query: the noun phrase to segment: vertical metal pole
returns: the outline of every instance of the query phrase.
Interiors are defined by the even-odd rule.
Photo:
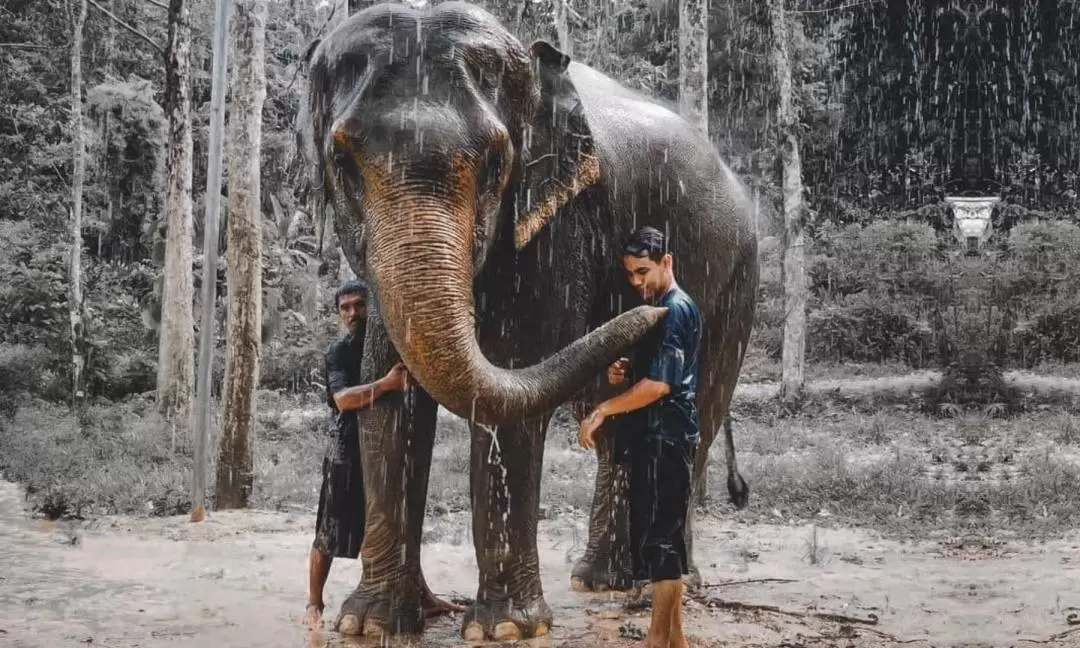
[[[192,522],[202,522],[206,516],[205,497],[208,462],[207,451],[212,420],[210,402],[212,365],[215,334],[216,276],[218,249],[224,118],[225,83],[227,71],[228,25],[233,0],[216,0],[215,29],[214,33],[210,130],[208,146],[209,154],[205,203],[202,286],[202,311],[199,346],[196,406],[194,410],[195,452],[194,462]]]

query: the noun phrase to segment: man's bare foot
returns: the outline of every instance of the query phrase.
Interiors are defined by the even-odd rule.
[[[310,603],[306,606],[305,617],[303,623],[305,625],[312,631],[320,629],[322,625],[322,619],[323,605]]]

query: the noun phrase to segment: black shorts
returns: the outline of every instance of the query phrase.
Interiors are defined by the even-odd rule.
[[[316,519],[315,539],[312,547],[327,556],[354,559],[359,557],[365,530],[365,499],[362,467],[358,442],[348,436],[339,440],[322,463],[322,482]]]
[[[655,582],[666,580],[678,580],[689,572],[689,561],[684,538],[684,531],[690,503],[695,444],[687,442],[678,442],[657,438],[636,440],[626,445],[625,458],[629,471],[630,544],[635,580]]]

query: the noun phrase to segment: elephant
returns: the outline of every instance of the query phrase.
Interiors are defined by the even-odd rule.
[[[465,640],[510,640],[546,635],[553,621],[540,580],[537,540],[542,453],[548,424],[557,408],[569,403],[577,414],[612,391],[603,379],[605,367],[632,348],[666,315],[630,291],[619,265],[621,244],[636,226],[652,225],[667,233],[681,285],[696,299],[705,321],[700,378],[701,438],[694,489],[701,492],[710,445],[727,415],[752,325],[758,279],[753,203],[711,144],[674,111],[627,88],[541,39],[526,47],[486,10],[466,2],[444,2],[421,10],[398,4],[374,5],[349,17],[309,50],[307,87],[297,117],[297,136],[316,187],[333,208],[335,229],[354,272],[372,287],[361,380],[373,380],[401,359],[416,382],[411,390],[381,398],[361,415],[367,529],[362,550],[363,579],[341,607],[336,626],[343,634],[416,633],[423,631],[425,606],[420,544],[438,405],[469,421],[473,534],[479,574],[477,596],[463,617],[461,632]],[[573,578],[587,587],[602,587],[619,565],[621,520],[613,512],[611,447],[601,444],[590,526],[590,545]],[[725,428],[729,494],[738,507],[746,505],[748,489],[737,468],[730,426]]]

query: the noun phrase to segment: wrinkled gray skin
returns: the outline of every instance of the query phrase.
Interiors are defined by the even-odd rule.
[[[668,230],[679,282],[698,302],[706,321],[699,386],[702,432],[694,489],[700,492],[709,447],[729,408],[753,319],[757,276],[757,250],[750,205],[737,181],[710,146],[677,116],[540,41],[527,49],[486,12],[469,4],[450,2],[419,11],[399,5],[379,5],[352,16],[311,51],[309,92],[298,117],[300,140],[316,178],[334,207],[336,228],[353,269],[373,287],[361,378],[374,380],[401,358],[421,387],[383,398],[361,416],[368,528],[363,547],[363,580],[341,609],[338,626],[344,633],[412,633],[423,629],[420,541],[438,403],[472,422],[471,491],[474,539],[480,574],[476,601],[463,620],[463,637],[506,639],[546,634],[553,621],[540,584],[536,536],[543,443],[552,411],[571,400],[577,415],[612,392],[602,381],[604,367],[631,348],[666,312],[641,305],[622,277],[618,247],[636,226],[648,224]],[[611,448],[601,444],[587,555],[575,570],[575,584],[586,587],[625,586],[625,511],[613,510]],[[737,472],[730,430],[725,434],[730,495],[737,506],[745,505],[748,490]]]

